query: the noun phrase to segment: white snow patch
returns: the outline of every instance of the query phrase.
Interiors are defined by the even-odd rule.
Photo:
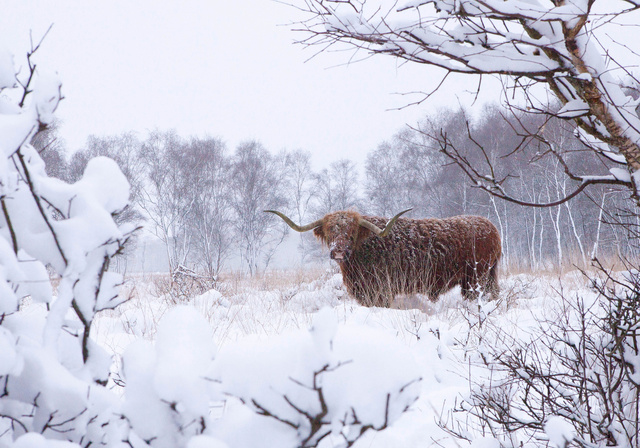
[[[609,172],[618,180],[625,182],[631,182],[631,176],[628,170],[620,168],[614,167],[609,169]]]
[[[558,111],[557,116],[563,118],[573,118],[585,115],[589,113],[590,109],[588,104],[582,100],[576,99],[568,102]]]
[[[546,421],[544,428],[545,432],[549,438],[549,442],[557,448],[565,448],[567,444],[575,438],[576,433],[574,427],[568,421],[561,417],[553,416]]]

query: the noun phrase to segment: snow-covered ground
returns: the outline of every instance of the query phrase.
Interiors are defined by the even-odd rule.
[[[567,297],[594,298],[595,294],[582,274],[575,271],[561,276],[520,274],[501,278],[502,300],[498,303],[464,302],[457,287],[434,304],[421,297],[400,298],[398,309],[367,308],[360,306],[345,293],[340,275],[327,270],[314,280],[300,279],[300,274],[281,272],[276,279],[223,281],[214,289],[178,305],[170,297],[159,294],[154,281],[140,277],[129,279],[122,292],[131,298],[115,310],[102,312],[94,324],[92,335],[113,354],[119,356],[141,340],[154,341],[162,318],[175,308],[185,311],[183,305],[203,316],[209,324],[217,359],[236,366],[224,381],[231,384],[224,398],[213,409],[219,422],[230,421],[209,433],[233,447],[277,446],[283,439],[272,435],[288,428],[287,424],[270,417],[260,417],[260,422],[250,420],[242,401],[243,393],[268,403],[275,403],[268,393],[285,395],[294,384],[295,376],[305,364],[314,365],[305,356],[322,358],[326,355],[319,349],[311,355],[304,344],[308,335],[314,340],[329,339],[331,351],[340,351],[335,346],[347,347],[339,363],[362,354],[369,357],[376,372],[368,380],[361,371],[354,377],[347,374],[337,377],[337,381],[352,381],[352,384],[341,384],[342,392],[351,391],[351,404],[374,410],[384,405],[384,394],[395,385],[389,378],[419,376],[418,399],[384,431],[368,431],[354,446],[361,447],[397,447],[462,446],[440,426],[456,415],[451,411],[470,390],[469,374],[477,370],[474,364],[478,354],[492,344],[493,328],[514,335],[535,333],[542,318],[553,318],[560,310],[560,291]],[[320,442],[320,447],[330,447],[341,440],[335,431]],[[178,326],[175,315],[171,334],[180,334]],[[273,404],[282,417],[288,411]],[[388,375],[380,375],[379,369],[388,369]],[[277,380],[283,368],[285,377]],[[181,384],[185,389],[194,385]],[[252,369],[262,370],[257,375]]]

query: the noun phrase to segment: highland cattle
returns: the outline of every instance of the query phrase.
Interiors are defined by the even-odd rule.
[[[501,240],[497,228],[486,218],[466,215],[440,219],[413,219],[400,217],[410,209],[399,213],[389,220],[374,216],[364,216],[354,211],[337,211],[307,225],[299,226],[281,212],[270,210],[264,210],[277,215],[296,231],[301,232],[313,230],[316,237],[328,246],[331,259],[335,260],[340,267],[347,292],[361,304],[367,306],[391,306],[396,295],[426,294],[433,302],[443,293],[459,284],[464,299],[474,299],[481,293],[490,293],[495,300],[499,293],[497,267],[501,254]]]

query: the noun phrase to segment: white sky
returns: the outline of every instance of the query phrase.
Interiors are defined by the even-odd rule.
[[[56,115],[63,120],[61,134],[71,151],[81,148],[88,135],[112,135],[133,129],[143,139],[151,129],[176,129],[181,136],[208,135],[224,138],[231,151],[243,140],[257,139],[273,152],[300,148],[312,151],[316,165],[323,166],[345,156],[361,163],[368,152],[408,123],[414,124],[427,113],[445,104],[470,103],[474,97],[462,89],[475,87],[468,77],[449,80],[440,94],[421,105],[393,111],[411,101],[394,93],[432,90],[443,74],[439,70],[413,65],[400,65],[392,58],[378,57],[344,66],[350,54],[323,53],[305,63],[318,49],[294,45],[293,41],[305,36],[293,32],[288,24],[300,17],[297,9],[268,0],[134,0],[85,1],[69,0],[0,0],[3,21],[0,38],[16,56],[16,67],[24,66],[30,29],[37,40],[53,22],[53,27],[36,57],[39,67],[58,72],[62,79],[65,98]]]

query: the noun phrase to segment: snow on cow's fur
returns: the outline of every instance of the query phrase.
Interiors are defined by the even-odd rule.
[[[365,306],[391,306],[395,295],[422,293],[434,301],[443,293],[457,285],[461,286],[463,295],[467,300],[477,297],[479,291],[489,292],[495,300],[498,294],[497,266],[501,253],[501,241],[498,231],[490,221],[482,217],[465,215],[442,219],[415,219],[394,217],[395,221],[386,237],[377,235],[387,224],[388,220],[380,217],[361,215],[353,211],[338,211],[327,215],[323,218],[303,228],[297,227],[279,213],[292,228],[302,231],[313,229],[316,236],[329,247],[331,259],[338,261],[348,293]]]

